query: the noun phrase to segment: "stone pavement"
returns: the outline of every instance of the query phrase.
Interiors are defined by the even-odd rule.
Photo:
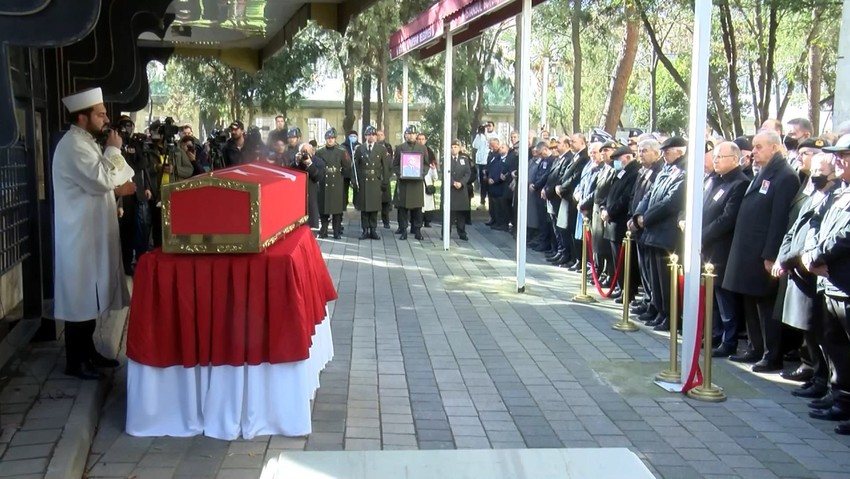
[[[326,369],[313,408],[313,434],[306,438],[260,437],[250,441],[220,441],[207,438],[135,438],[123,434],[125,404],[124,369],[119,369],[88,458],[87,477],[218,477],[257,478],[264,463],[284,450],[311,450],[626,447],[637,453],[659,478],[850,478],[850,439],[831,433],[832,424],[808,419],[806,403],[788,394],[791,385],[771,381],[724,361],[717,362],[715,382],[727,388],[731,399],[721,404],[700,403],[659,389],[650,382],[668,356],[666,336],[643,329],[635,334],[612,331],[619,309],[608,301],[590,307],[567,301],[578,289],[578,276],[546,265],[538,254],[530,252],[527,294],[514,293],[513,240],[478,223],[469,229],[470,243],[453,241],[451,253],[443,252],[438,227],[425,230],[426,241],[397,241],[389,230],[382,230],[382,241],[357,241],[358,223],[351,214],[344,239],[320,241],[341,298],[330,307],[336,356]]]

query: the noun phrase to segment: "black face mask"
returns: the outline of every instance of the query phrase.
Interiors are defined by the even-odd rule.
[[[796,150],[798,147],[799,141],[786,135],[783,140],[785,147],[789,150]]]
[[[811,179],[813,187],[817,190],[822,190],[827,184],[830,181],[828,177],[820,175],[816,176],[812,176]]]

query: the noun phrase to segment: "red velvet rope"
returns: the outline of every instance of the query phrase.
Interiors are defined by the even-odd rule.
[[[705,313],[705,303],[706,299],[705,286],[701,284],[698,313],[698,319],[695,344],[690,371],[688,373],[687,379],[684,383],[682,392],[685,393],[694,388],[703,384],[704,380],[700,365],[700,355],[701,349],[700,345],[703,340]],[[684,288],[684,275],[679,275],[677,279],[680,300],[682,299]],[[711,345],[706,345],[709,351],[711,351]],[[683,305],[683,300],[678,303]]]
[[[625,250],[622,244],[619,251],[616,270],[612,279],[610,288],[607,293],[604,293],[598,279],[598,276],[593,258],[593,251],[592,247],[591,234],[588,229],[585,233],[586,242],[588,249],[588,253],[591,265],[591,273],[595,288],[600,296],[606,298],[610,297],[616,287],[617,283],[623,264]]]

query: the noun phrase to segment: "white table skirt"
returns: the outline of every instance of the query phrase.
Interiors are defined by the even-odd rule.
[[[328,317],[316,328],[309,358],[303,361],[277,364],[264,363],[256,366],[199,366],[192,368],[177,366],[165,368],[151,367],[128,360],[126,433],[135,436],[166,436],[185,437],[203,434],[217,439],[232,440],[242,437],[249,439],[259,435],[303,436],[311,433],[311,413],[310,404],[319,386],[319,374],[334,355],[330,321]]]

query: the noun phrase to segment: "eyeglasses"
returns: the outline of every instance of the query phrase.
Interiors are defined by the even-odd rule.
[[[731,157],[738,158],[737,155],[728,154],[726,155],[717,155],[713,158],[716,159],[721,159],[725,157]]]

